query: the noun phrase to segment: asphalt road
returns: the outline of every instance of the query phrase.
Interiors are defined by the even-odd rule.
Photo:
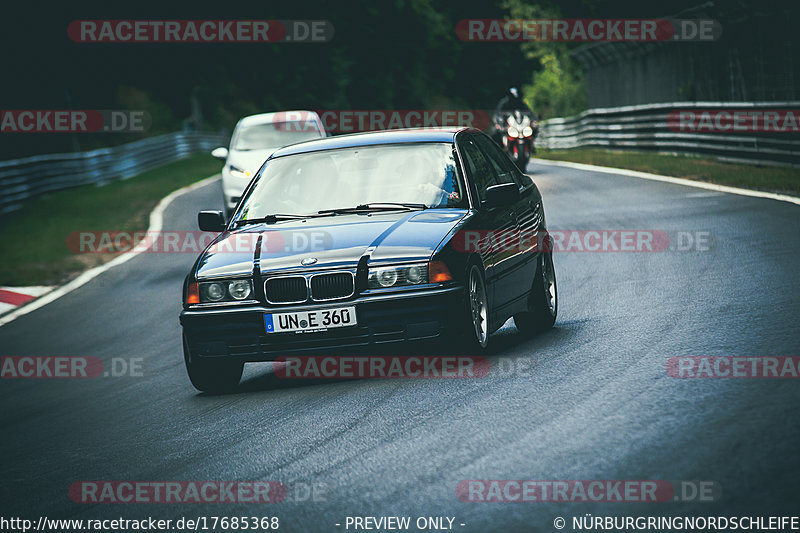
[[[798,205],[585,171],[532,164],[533,176],[542,191],[550,229],[656,229],[675,237],[678,232],[710,232],[709,250],[638,253],[556,253],[561,312],[554,330],[524,341],[510,322],[494,337],[493,371],[485,378],[468,380],[364,380],[288,383],[269,374],[269,365],[247,366],[240,392],[221,396],[198,394],[189,383],[182,363],[179,318],[182,279],[195,257],[191,254],[142,254],[62,298],[0,328],[0,355],[86,355],[105,360],[141,358],[142,376],[72,380],[0,380],[1,428],[0,515],[33,518],[130,518],[216,515],[279,516],[282,531],[343,531],[347,515],[451,516],[457,531],[554,531],[553,520],[581,515],[771,515],[797,513],[800,382],[796,380],[711,379],[679,380],[666,375],[666,361],[673,356],[700,355],[797,356],[800,307]],[[456,498],[457,482],[470,479],[601,480],[711,480],[723,488],[716,503],[467,503]],[[315,482],[318,502],[286,501],[276,504],[76,504],[67,496],[71,483],[82,480],[277,480],[294,489]],[[217,182],[177,199],[166,212],[165,229],[193,229],[197,209],[220,207],[220,186]]]

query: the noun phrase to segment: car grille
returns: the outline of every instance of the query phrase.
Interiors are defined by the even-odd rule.
[[[281,277],[268,279],[265,285],[266,297],[268,302],[273,303],[296,303],[305,302],[308,297],[306,279],[302,276],[294,276],[290,277]]]
[[[311,291],[313,299],[318,301],[345,298],[352,295],[354,291],[354,279],[351,273],[340,272],[339,273],[323,274],[311,277]]]
[[[323,301],[347,298],[354,294],[354,276],[349,272],[333,272],[335,273],[316,274],[310,277],[311,298],[315,301]],[[308,289],[309,283],[305,276],[272,277],[265,282],[266,299],[270,303],[280,304],[301,303],[308,301]]]

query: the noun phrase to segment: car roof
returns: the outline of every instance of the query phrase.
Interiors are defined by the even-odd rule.
[[[341,135],[301,142],[284,147],[274,152],[269,159],[290,155],[309,152],[351,147],[387,144],[431,142],[441,142],[452,143],[457,133],[471,128],[459,127],[457,128],[423,128],[387,130]]]
[[[302,120],[300,121],[313,120],[320,123],[319,117],[316,112],[307,110],[290,110],[286,111],[264,113],[252,115],[241,118],[237,124],[237,127],[242,126],[248,126],[260,124],[272,123],[276,117],[280,117],[281,121],[292,120]]]

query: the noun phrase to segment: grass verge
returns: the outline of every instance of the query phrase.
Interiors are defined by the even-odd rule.
[[[220,162],[207,154],[198,154],[143,173],[130,179],[111,182],[101,186],[88,185],[58,192],[27,202],[22,209],[0,216],[0,285],[16,286],[60,284],[89,268],[105,262],[115,256],[111,254],[75,254],[67,247],[67,238],[70,233],[78,231],[104,231],[109,230],[132,231],[146,230],[149,222],[149,214],[162,198],[177,189],[219,172]]]
[[[539,149],[536,156],[545,159],[566,161],[634,170],[731,186],[800,195],[800,170],[791,168],[771,167],[762,167],[751,165],[726,163],[710,158],[642,152],[628,152],[578,148],[573,150],[553,151]]]

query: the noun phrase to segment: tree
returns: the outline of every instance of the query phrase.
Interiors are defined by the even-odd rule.
[[[540,68],[532,73],[531,83],[523,85],[522,90],[524,99],[541,118],[549,118],[573,115],[587,108],[586,86],[582,67],[570,55],[570,49],[566,42],[526,41],[521,46],[526,58],[537,60]],[[528,4],[525,0],[503,0],[502,5],[513,19],[533,19],[537,20],[561,18],[559,9]]]

